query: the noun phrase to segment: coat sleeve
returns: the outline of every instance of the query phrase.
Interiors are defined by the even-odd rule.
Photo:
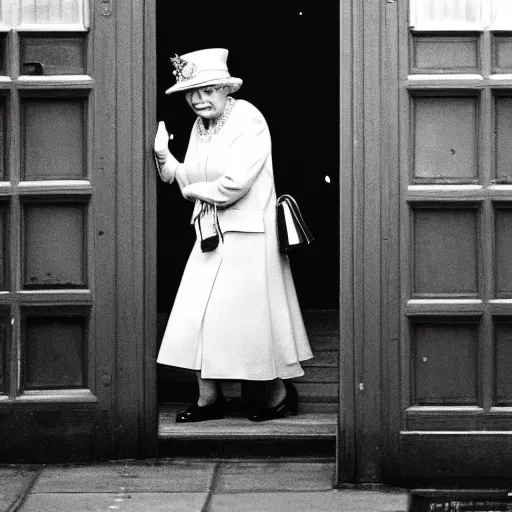
[[[169,150],[167,146],[168,138],[168,134],[163,125],[163,130],[165,134],[164,139],[158,140],[159,134],[162,138],[161,125],[159,123],[159,130],[155,139],[155,143],[153,151],[158,172],[162,180],[163,181],[170,184],[176,180],[181,190],[188,185],[190,182],[187,175],[185,165],[177,160]],[[189,138],[189,149],[191,145],[193,130],[192,131]]]
[[[260,172],[271,150],[270,136],[267,125],[263,119],[253,119],[229,146],[226,158],[226,172],[216,180],[209,182],[204,181],[190,184],[182,189],[183,197],[192,200],[199,200],[222,207],[227,207],[242,198],[247,193]]]
[[[160,154],[155,151],[154,153],[156,165],[160,176],[163,181],[170,184],[176,180],[181,190],[189,184],[184,165],[178,162],[169,151],[164,155]]]

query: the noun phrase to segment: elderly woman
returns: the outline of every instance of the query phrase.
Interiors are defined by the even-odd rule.
[[[251,103],[229,96],[240,88],[243,80],[230,76],[227,66],[228,50],[215,48],[196,51],[171,59],[177,81],[165,94],[183,92],[187,103],[198,116],[192,128],[187,153],[182,164],[168,150],[169,135],[163,122],[159,123],[154,150],[160,178],[167,183],[177,182],[184,197],[195,203],[191,222],[195,227],[197,239],[189,257],[164,335],[157,363],[195,370],[199,386],[198,401],[177,415],[177,422],[191,422],[222,418],[226,413],[226,402],[218,384],[219,380],[231,379],[268,382],[266,402],[249,410],[248,418],[256,422],[297,413],[298,395],[289,379],[304,375],[300,362],[312,357],[287,257],[278,251],[276,220],[276,204],[269,129],[263,116]]]

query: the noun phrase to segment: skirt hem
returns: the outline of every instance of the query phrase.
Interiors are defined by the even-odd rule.
[[[201,371],[201,378],[216,380],[234,380],[238,381],[242,380],[255,381],[269,381],[277,378],[286,379],[296,378],[304,376],[305,373],[301,366],[295,368],[289,372],[277,372],[272,375],[260,375],[256,376],[238,375],[212,374],[203,374]],[[173,365],[157,361],[157,363],[167,366],[196,372],[200,372],[202,368],[194,368],[190,367]]]

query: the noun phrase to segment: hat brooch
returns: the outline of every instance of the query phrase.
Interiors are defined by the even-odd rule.
[[[170,59],[175,69],[173,72],[177,82],[190,79],[195,77],[197,73],[197,68],[195,64],[191,62],[188,62],[175,54],[175,57],[171,57]]]

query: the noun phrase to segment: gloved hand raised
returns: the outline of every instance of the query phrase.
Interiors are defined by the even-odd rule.
[[[171,183],[174,181],[175,174],[179,163],[176,159],[170,152],[168,148],[169,135],[166,129],[164,122],[160,120],[154,142],[154,153],[159,173],[163,181]]]
[[[154,151],[158,159],[166,160],[169,151],[168,147],[169,135],[166,129],[165,122],[160,120],[154,142]]]

